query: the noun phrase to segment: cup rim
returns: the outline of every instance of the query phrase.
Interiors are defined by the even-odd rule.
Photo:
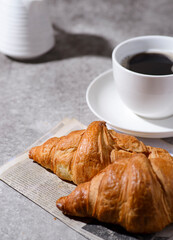
[[[137,76],[147,77],[154,78],[158,78],[173,77],[173,72],[172,74],[162,75],[154,75],[138,73],[130,70],[122,66],[117,60],[115,56],[116,53],[118,49],[124,45],[125,44],[129,42],[132,42],[136,40],[144,39],[161,38],[166,38],[164,39],[168,38],[173,40],[173,37],[164,35],[142,35],[144,36],[139,36],[127,39],[128,40],[123,41],[120,43],[113,49],[112,54],[112,59],[118,66],[119,67],[128,73],[133,74]]]

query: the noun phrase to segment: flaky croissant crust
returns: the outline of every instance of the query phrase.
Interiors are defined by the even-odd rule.
[[[78,185],[74,191],[68,196],[60,198],[57,202],[57,206],[64,214],[83,217],[93,217],[103,222],[118,224],[122,226],[128,231],[136,233],[152,233],[162,230],[167,225],[173,221],[173,162],[171,157],[160,157],[152,158],[140,153],[128,153],[122,157],[118,158],[115,150],[111,153],[114,158],[114,162],[98,173],[91,181]],[[161,151],[162,155],[164,151],[158,149],[157,155]]]
[[[54,137],[45,142],[43,145],[32,148],[29,153],[29,157],[40,164],[44,167],[49,169],[53,171],[56,175],[65,180],[72,181],[77,184],[85,182],[89,180],[112,162],[111,154],[112,150],[129,152],[148,153],[147,147],[141,142],[134,137],[123,134],[118,133],[113,130],[108,130],[104,121],[95,121],[90,124],[86,130],[73,131],[69,135],[58,138]]]
[[[97,121],[90,124],[86,130],[73,131],[66,136],[58,138],[51,138],[42,145],[32,148],[29,153],[29,157],[40,164],[44,167],[52,170],[56,175],[65,180],[72,181],[77,184],[80,184],[69,196],[60,198],[57,202],[57,207],[66,214],[75,216],[88,217],[94,217],[101,221],[121,225],[129,231],[139,233],[148,233],[155,232],[160,230],[173,221],[173,161],[171,156],[166,150],[147,146],[134,137],[118,133],[113,130],[108,130],[104,122]]]

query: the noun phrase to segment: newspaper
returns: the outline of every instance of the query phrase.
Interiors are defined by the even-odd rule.
[[[25,152],[14,158],[6,164],[0,168],[0,179],[7,184],[31,200],[70,227],[78,232],[84,236],[88,239],[95,240],[99,240],[103,239],[108,240],[118,239],[122,240],[145,239],[162,240],[173,239],[173,224],[168,226],[162,231],[156,234],[144,235],[131,234],[125,231],[122,227],[109,224],[100,223],[96,220],[91,219],[77,218],[68,217],[62,214],[62,213],[56,206],[56,201],[59,197],[67,195],[77,187],[73,184],[65,181],[63,181],[54,174],[47,170],[28,158],[28,151],[32,146],[39,145],[46,141],[49,138],[55,136],[59,137],[65,135],[74,130],[86,128],[83,124],[78,121],[74,119],[68,119],[66,118],[44,136],[29,147]],[[159,147],[163,146],[169,148],[170,151],[173,150],[173,146],[169,139],[168,142],[159,139],[156,144]]]

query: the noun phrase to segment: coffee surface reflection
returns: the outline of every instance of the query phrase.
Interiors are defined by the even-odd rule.
[[[122,62],[122,66],[134,72],[150,75],[168,75],[173,74],[173,61],[169,55],[170,54],[155,53],[145,52],[141,52],[143,53],[139,53],[132,56],[126,57]]]

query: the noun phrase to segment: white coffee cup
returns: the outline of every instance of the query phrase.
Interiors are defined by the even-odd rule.
[[[143,52],[152,51],[163,53],[173,54],[173,37],[163,36],[154,36],[144,36],[133,38],[123,42],[116,46],[112,53],[113,71],[114,79],[116,84],[116,88],[121,98],[125,105],[135,113],[143,117],[154,119],[158,119],[168,117],[173,115],[173,74],[167,75],[148,75],[134,72],[122,66],[122,62],[126,57],[134,55]]]

